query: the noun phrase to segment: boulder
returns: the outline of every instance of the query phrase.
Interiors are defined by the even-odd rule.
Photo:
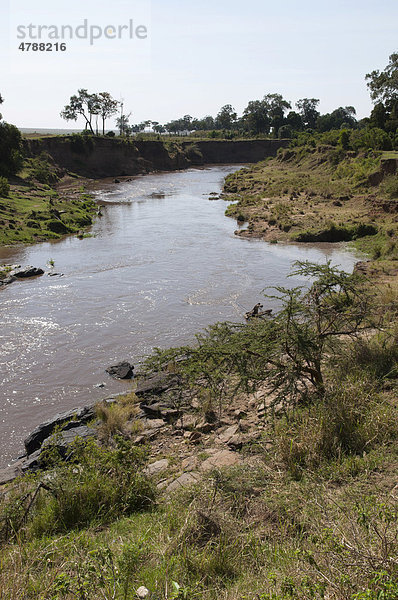
[[[229,467],[239,463],[240,461],[239,455],[229,450],[222,450],[218,451],[208,458],[202,463],[200,467],[202,471],[208,471],[217,468],[225,467]]]
[[[20,270],[16,270],[11,274],[17,278],[27,278],[37,276],[44,274],[44,270],[40,268],[38,268],[31,266],[27,266]]]
[[[134,366],[127,362],[126,360],[115,365],[109,367],[105,370],[109,375],[116,379],[130,379],[134,377]]]
[[[161,459],[159,460],[148,465],[148,466],[145,471],[149,475],[156,475],[163,471],[167,469],[169,465],[169,461],[166,459]]]

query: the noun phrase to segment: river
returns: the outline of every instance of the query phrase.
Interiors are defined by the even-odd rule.
[[[0,292],[0,466],[4,466],[23,451],[23,438],[39,423],[55,414],[127,389],[132,384],[113,380],[104,372],[107,366],[126,359],[136,364],[155,347],[167,347],[191,341],[195,333],[211,323],[222,320],[241,320],[243,313],[259,301],[266,286],[302,284],[298,279],[285,280],[295,259],[325,262],[328,258],[349,272],[358,259],[341,245],[302,245],[272,244],[235,237],[236,222],[224,216],[226,205],[224,200],[209,201],[210,192],[220,192],[225,176],[239,167],[235,166],[216,166],[206,168],[138,177],[130,182],[108,185],[96,193],[104,214],[92,226],[93,237],[80,240],[72,236],[61,241],[19,248],[0,248],[0,261],[45,268],[51,258],[54,262],[53,272],[62,273],[62,277],[44,275],[33,280],[15,282]],[[277,307],[272,301],[264,300],[265,307]],[[103,381],[105,388],[96,387]]]

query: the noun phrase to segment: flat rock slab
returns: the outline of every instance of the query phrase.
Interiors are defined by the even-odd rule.
[[[67,455],[68,449],[73,443],[77,438],[86,439],[96,437],[96,431],[92,428],[85,426],[80,426],[65,431],[61,431],[60,433],[49,438],[42,447],[42,450],[51,447],[57,448],[63,458]]]
[[[200,474],[193,472],[184,473],[179,477],[169,484],[166,489],[166,493],[170,493],[178,490],[190,485],[194,484],[198,482],[200,478]]]
[[[172,387],[178,383],[178,378],[167,373],[160,373],[144,379],[138,382],[137,387],[134,391],[138,397],[148,395],[159,395],[171,387]]]
[[[44,440],[46,440],[54,431],[58,427],[62,428],[64,426],[68,423],[68,428],[74,428],[86,423],[95,416],[95,404],[75,409],[56,415],[51,419],[41,424],[33,430],[33,432],[25,439],[24,443],[28,456],[40,448]]]
[[[216,468],[229,467],[237,464],[241,462],[239,455],[232,451],[228,450],[221,450],[214,453],[201,464],[200,469],[203,471],[208,471]]]
[[[166,459],[161,459],[157,461],[150,464],[145,470],[148,475],[155,475],[167,469],[169,465],[169,461]]]
[[[239,433],[239,425],[232,425],[220,433],[217,438],[217,441],[227,444],[232,437]]]

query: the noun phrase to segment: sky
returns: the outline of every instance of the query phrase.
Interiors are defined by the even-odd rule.
[[[267,93],[280,93],[293,104],[300,98],[320,98],[320,112],[329,112],[340,106],[354,105],[358,118],[368,116],[372,107],[364,75],[375,69],[382,69],[387,65],[389,55],[397,50],[398,4],[395,0],[316,0],[199,0],[0,0],[0,92],[5,101],[1,108],[4,119],[21,127],[54,128],[83,127],[83,121],[67,122],[60,118],[60,111],[78,89],[85,88],[90,92],[108,91],[118,100],[123,99],[125,112],[131,113],[130,123],[151,119],[163,123],[187,114],[197,117],[216,114],[223,105],[231,104],[240,115],[250,100],[260,99]],[[29,43],[52,43],[52,51],[25,49]],[[67,26],[64,39],[57,39],[61,34],[61,26]],[[62,42],[67,46],[64,52],[54,47]],[[37,39],[38,25],[42,25],[41,40]],[[90,40],[90,28],[97,39]],[[121,30],[118,40],[119,25],[129,27]],[[75,37],[78,25],[80,37]]]

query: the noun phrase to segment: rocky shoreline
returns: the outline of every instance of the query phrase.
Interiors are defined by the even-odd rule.
[[[203,414],[197,401],[188,398],[189,394],[182,389],[182,393],[187,395],[184,410],[175,406],[173,398],[178,389],[181,393],[181,383],[176,375],[161,371],[139,379],[133,391],[136,412],[123,433],[137,445],[151,443],[150,459],[148,469],[149,474],[156,476],[159,488],[164,488],[169,492],[194,482],[199,479],[201,473],[216,466],[229,466],[243,462],[239,452],[244,445],[252,443],[260,437],[264,423],[265,406],[267,401],[265,392],[256,393],[253,397],[237,398],[219,420]],[[67,461],[71,447],[78,440],[96,439],[101,444],[101,409],[108,409],[114,404],[124,400],[125,392],[106,398],[99,403],[94,403],[59,414],[36,427],[24,441],[25,453],[9,466],[0,470],[0,486],[5,486],[19,477],[45,467],[49,450],[55,450],[60,458]],[[205,459],[202,463],[198,458],[198,444],[205,453]],[[169,459],[158,458],[165,455],[177,458],[172,469]]]

